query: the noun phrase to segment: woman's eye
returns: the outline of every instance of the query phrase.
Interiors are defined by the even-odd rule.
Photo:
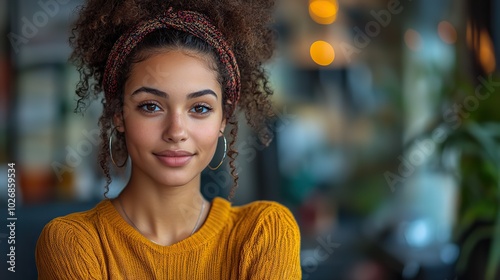
[[[156,111],[160,111],[160,109],[158,105],[151,103],[146,104],[140,105],[140,108],[145,111],[149,113],[156,112]]]
[[[213,109],[209,107],[204,105],[195,105],[191,110],[191,112],[193,112],[197,114],[206,114],[210,112]]]

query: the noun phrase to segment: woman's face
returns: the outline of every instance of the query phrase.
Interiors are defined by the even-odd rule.
[[[209,66],[213,61],[209,57],[197,53],[179,50],[171,50],[151,56],[147,59],[132,65],[131,72],[124,88],[124,101],[123,116],[115,116],[114,120],[118,130],[125,133],[127,149],[132,162],[132,176],[158,184],[172,186],[181,186],[198,179],[201,172],[208,164],[214,155],[218,139],[225,126],[222,109],[222,90],[217,78],[217,73]]]

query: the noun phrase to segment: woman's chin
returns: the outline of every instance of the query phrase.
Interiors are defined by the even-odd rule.
[[[181,187],[189,184],[199,176],[180,176],[176,174],[175,175],[165,176],[156,180],[157,184],[160,185],[171,187]]]

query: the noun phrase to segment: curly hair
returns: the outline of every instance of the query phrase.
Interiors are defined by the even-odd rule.
[[[103,78],[108,57],[115,43],[121,35],[138,23],[157,16],[169,9],[194,11],[206,15],[223,35],[235,55],[241,74],[241,91],[237,109],[244,111],[248,124],[254,129],[262,143],[268,145],[273,136],[268,122],[273,115],[273,108],[269,98],[272,92],[269,86],[268,76],[263,66],[273,55],[275,38],[275,31],[270,27],[274,0],[196,0],[180,1],[90,0],[78,10],[78,18],[73,27],[70,43],[74,50],[70,59],[76,66],[80,74],[80,79],[76,89],[78,99],[75,112],[83,113],[92,100],[100,99],[104,110],[99,120],[101,144],[99,154],[99,163],[106,178],[105,197],[108,192],[111,181],[109,148],[107,140],[112,132],[114,114],[122,112],[123,102],[123,95],[108,102],[103,97]],[[214,50],[203,46],[203,42],[195,42],[196,47],[187,43],[194,40],[189,35],[170,31],[151,33],[130,56],[128,63],[120,73],[122,87],[130,71],[132,63],[145,59],[145,52],[168,45],[193,49],[200,52],[214,56]],[[235,114],[225,114],[226,121],[231,127],[228,154],[233,184],[228,199],[233,197],[238,184],[238,175],[236,171],[235,160],[238,153],[235,147],[238,125]],[[126,160],[127,154],[124,134],[117,133],[113,146],[113,154]],[[221,82],[228,78],[218,61],[214,68],[218,70]]]

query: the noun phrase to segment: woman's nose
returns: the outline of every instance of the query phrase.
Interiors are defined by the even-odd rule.
[[[163,140],[174,143],[186,141],[187,137],[187,130],[183,118],[181,114],[172,112],[172,113],[168,115],[167,119],[165,122],[165,127],[163,135]]]

